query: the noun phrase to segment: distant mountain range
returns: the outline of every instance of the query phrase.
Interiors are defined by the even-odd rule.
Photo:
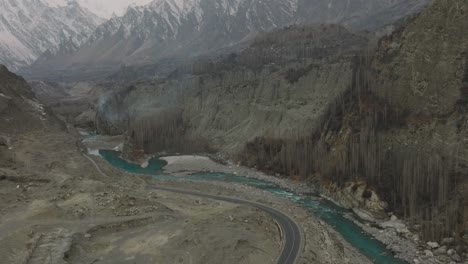
[[[429,0],[356,0],[352,1],[336,0],[271,0],[267,1],[257,0],[155,0],[146,6],[130,7],[122,17],[114,17],[96,28],[88,38],[83,37],[87,34],[76,34],[79,41],[57,41],[54,47],[40,56],[31,67],[21,72],[30,78],[37,79],[47,78],[52,79],[87,79],[102,78],[117,71],[124,66],[141,66],[155,64],[161,61],[174,60],[209,54],[230,49],[259,33],[293,24],[318,23],[332,23],[341,24],[357,30],[372,30],[419,11],[431,1]],[[87,18],[91,20],[87,24],[89,29],[98,23],[99,19]],[[84,23],[86,18],[80,18],[76,21]],[[87,14],[77,7],[79,14]],[[43,22],[47,24],[56,22]]]
[[[51,55],[55,55],[66,52],[70,53],[78,49],[89,37],[99,24],[105,21],[98,17],[75,2],[69,2],[68,5],[60,7],[52,7],[40,0],[0,0],[0,64],[4,64],[12,70],[16,71],[20,68],[31,64],[46,51]]]

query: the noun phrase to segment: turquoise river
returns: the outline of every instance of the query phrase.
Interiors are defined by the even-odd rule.
[[[149,175],[157,179],[172,180],[190,180],[217,181],[241,183],[245,184],[268,191],[272,193],[286,197],[309,209],[311,213],[330,225],[363,254],[377,264],[403,264],[408,263],[394,257],[386,249],[385,245],[373,238],[359,226],[345,216],[351,212],[313,194],[299,196],[285,189],[265,181],[230,174],[220,173],[200,173],[187,177],[175,177],[168,175],[163,175],[160,170],[166,165],[165,161],[157,159],[150,160],[147,167],[143,168],[138,164],[131,163],[121,158],[120,157],[120,152],[109,150],[100,150],[99,152],[102,157],[115,167],[122,170],[133,173]]]

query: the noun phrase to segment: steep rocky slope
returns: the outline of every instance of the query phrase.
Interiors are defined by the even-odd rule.
[[[358,186],[347,182],[364,180],[389,203],[389,208],[404,216],[414,229],[419,231],[424,238],[439,241],[448,236],[453,236],[462,244],[467,242],[465,232],[467,225],[468,207],[466,201],[468,195],[466,161],[466,115],[464,90],[466,86],[466,43],[467,3],[462,1],[435,1],[432,5],[399,31],[382,40],[373,60],[357,78],[357,84],[335,109],[318,134],[297,139],[269,137],[258,138],[247,145],[244,161],[271,171],[279,171],[287,175],[301,175],[327,182],[331,186],[322,191],[340,200],[340,190]],[[374,197],[369,191],[366,196]]]
[[[432,5],[394,34],[381,40],[379,47],[369,67],[365,67],[356,79],[356,86],[343,98],[317,134],[300,138],[280,138],[267,136],[258,138],[247,145],[244,160],[252,165],[259,164],[264,170],[279,171],[287,175],[300,175],[327,182],[330,186],[322,191],[332,196],[341,190],[357,186],[347,182],[364,180],[389,203],[389,208],[404,216],[414,229],[419,231],[424,239],[440,241],[445,237],[452,236],[461,244],[466,243],[466,233],[468,210],[467,202],[466,137],[466,115],[464,90],[466,86],[466,29],[468,4],[464,1],[435,1]],[[375,196],[368,191],[367,196]]]
[[[466,6],[463,1],[437,1],[428,9],[423,11],[421,15],[400,32],[382,40],[373,67],[375,78],[372,91],[376,95],[389,101],[392,105],[415,112],[428,115],[443,116],[448,115],[458,108],[463,108],[465,99],[467,75],[468,51],[467,45],[468,39],[468,29],[465,25],[467,21]]]
[[[353,1],[319,0],[311,1],[293,0],[285,1],[273,0],[269,1],[249,0],[186,0],[182,1],[168,0],[156,0],[146,6],[130,8],[124,16],[114,18],[100,26],[80,49],[73,53],[59,54],[38,60],[25,74],[32,78],[73,79],[89,79],[102,78],[115,72],[122,67],[141,67],[153,65],[152,76],[164,73],[166,60],[186,59],[190,57],[215,53],[233,49],[260,32],[265,32],[291,24],[320,23],[337,23],[357,29],[375,29],[418,11],[428,4],[429,0],[394,1],[384,0],[365,0]],[[158,66],[162,62],[164,67]]]
[[[80,7],[78,3],[71,1],[67,5],[59,7],[51,7],[42,1],[30,0],[2,0],[0,3],[0,64],[3,64],[16,71],[23,67],[28,66],[44,53],[43,58],[68,53],[74,51],[86,41],[89,36],[103,20],[87,10]]]
[[[216,61],[202,61],[176,71],[168,79],[138,84],[120,89],[99,107],[97,125],[99,131],[105,133],[126,133],[135,147],[155,152],[171,148],[175,151],[189,152],[215,150],[249,165],[270,172],[307,180],[317,185],[320,191],[340,201],[347,197],[359,194],[355,201],[346,204],[376,212],[390,210],[405,218],[412,230],[419,232],[424,239],[440,241],[446,237],[453,237],[459,246],[452,258],[457,261],[466,248],[467,206],[466,109],[467,61],[466,53],[468,8],[468,2],[438,0],[392,35],[381,40],[375,53],[367,48],[365,39],[336,26],[294,27],[261,37],[241,53]],[[380,198],[388,204],[373,203]]]
[[[42,105],[37,100],[23,78],[11,74],[5,66],[0,65],[0,76],[1,80],[0,93],[0,116],[2,124],[0,132],[6,138],[10,135],[26,131],[31,128],[36,128],[41,126],[41,120],[45,115],[45,111]]]
[[[404,214],[413,219],[423,219],[431,221],[436,227],[428,236],[440,235],[439,232],[448,234],[455,229],[461,237],[466,233],[468,214],[468,182],[466,169],[468,145],[466,144],[467,128],[466,94],[468,83],[467,27],[468,19],[468,2],[453,0],[451,1],[436,1],[402,31],[382,40],[378,51],[372,64],[370,91],[385,102],[387,109],[393,109],[403,127],[397,126],[383,132],[381,149],[386,147],[396,149],[394,155],[405,153],[405,161],[396,162],[402,166],[392,173],[401,173],[404,180],[401,184],[402,199]]]
[[[114,83],[90,83],[86,82],[72,83],[63,83],[36,81],[32,81],[30,84],[32,90],[36,96],[44,105],[52,110],[56,116],[67,123],[78,127],[91,129],[94,125],[95,115],[96,111],[95,110],[100,97],[108,91],[114,88]]]
[[[166,80],[146,82],[123,88],[108,96],[101,106],[97,126],[99,131],[115,134],[126,131],[129,120],[136,121],[153,118],[154,114],[168,110],[174,114],[181,108],[191,136],[203,139],[210,139],[216,147],[231,154],[239,152],[246,142],[253,137],[270,133],[279,136],[289,136],[306,133],[317,128],[320,119],[328,109],[328,103],[344,93],[353,84],[354,70],[358,62],[357,55],[367,44],[367,38],[352,34],[341,26],[318,25],[316,26],[294,27],[277,31],[258,38],[253,45],[238,55],[233,54],[225,58],[217,60],[200,60],[189,66],[179,68]]]

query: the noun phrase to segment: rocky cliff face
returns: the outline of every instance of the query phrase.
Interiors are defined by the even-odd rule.
[[[27,131],[28,129],[40,127],[42,118],[44,119],[45,114],[43,106],[36,100],[34,95],[24,79],[12,73],[4,66],[0,64],[0,118],[2,125],[0,129],[0,136],[2,135],[9,138],[16,133]]]
[[[232,55],[218,61],[198,61],[189,67],[189,75],[184,67],[173,73],[172,77],[159,82],[143,83],[126,88],[107,98],[101,109],[102,118],[98,128],[104,132],[123,133],[129,120],[145,119],[164,109],[173,108],[182,108],[188,131],[194,137],[210,139],[218,149],[230,154],[238,153],[248,140],[260,135],[285,136],[302,135],[318,128],[319,120],[329,108],[329,103],[341,95],[352,85],[357,61],[356,56],[367,43],[366,38],[351,33],[342,27],[321,25],[310,27],[294,27],[274,32],[257,39],[252,46],[238,55]]]
[[[400,32],[382,40],[373,67],[375,79],[373,92],[381,98],[384,98],[397,107],[428,115],[435,115],[442,116],[452,113],[458,104],[461,108],[465,99],[464,89],[466,85],[466,78],[468,54],[468,27],[465,26],[468,21],[465,1],[435,1],[428,9],[424,11]]]
[[[343,99],[322,128],[320,135],[292,138],[259,137],[246,145],[244,161],[260,165],[266,170],[280,172],[287,175],[304,175],[313,181],[320,179],[333,187],[342,185],[347,186],[347,182],[365,179],[389,204],[390,208],[403,216],[427,239],[441,241],[443,237],[455,234],[459,242],[465,234],[468,213],[466,201],[467,194],[466,145],[466,115],[464,91],[466,87],[466,41],[467,3],[460,1],[435,1],[432,5],[403,28],[382,40],[374,58],[356,79],[356,84],[347,97]]]
[[[443,230],[446,234],[456,229],[462,237],[467,226],[468,210],[467,172],[465,168],[468,146],[465,139],[467,134],[466,97],[468,67],[467,44],[468,2],[454,0],[452,1],[435,1],[425,10],[402,30],[382,40],[372,65],[370,92],[385,102],[386,107],[398,113],[401,126],[391,128],[382,133],[382,147],[392,148],[395,152],[403,150],[406,160],[399,162],[404,181],[401,186],[408,193],[401,196],[405,214],[414,219],[424,218],[439,224],[438,230]],[[439,234],[436,230],[431,235]]]
[[[19,165],[16,161],[16,155],[14,150],[12,150],[18,135],[30,132],[38,129],[42,129],[46,124],[50,126],[52,122],[47,122],[50,118],[45,107],[37,101],[32,91],[24,79],[12,73],[4,66],[0,64],[0,155],[0,167],[7,168],[14,168]]]

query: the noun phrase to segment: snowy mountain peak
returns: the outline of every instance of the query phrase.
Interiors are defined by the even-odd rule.
[[[69,2],[73,0],[44,0],[43,2],[50,7],[57,7],[66,6],[68,3]]]
[[[43,53],[49,49],[52,54],[59,49],[63,42],[68,42],[70,46],[78,47],[86,41],[88,37],[103,20],[82,7],[75,1],[68,1],[56,0],[49,2],[44,2],[41,0],[0,0],[0,64],[4,64],[13,70],[17,70],[22,67],[28,66],[33,62]]]
[[[76,1],[81,6],[89,10],[94,13],[103,18],[110,19],[114,13],[121,17],[126,11],[129,6],[142,6],[148,4],[153,0],[42,0],[52,7],[66,6],[69,1]]]
[[[156,10],[163,10],[163,8],[168,7],[172,10],[178,10],[180,11],[185,10],[189,10],[195,6],[196,0],[153,0],[148,6]]]

